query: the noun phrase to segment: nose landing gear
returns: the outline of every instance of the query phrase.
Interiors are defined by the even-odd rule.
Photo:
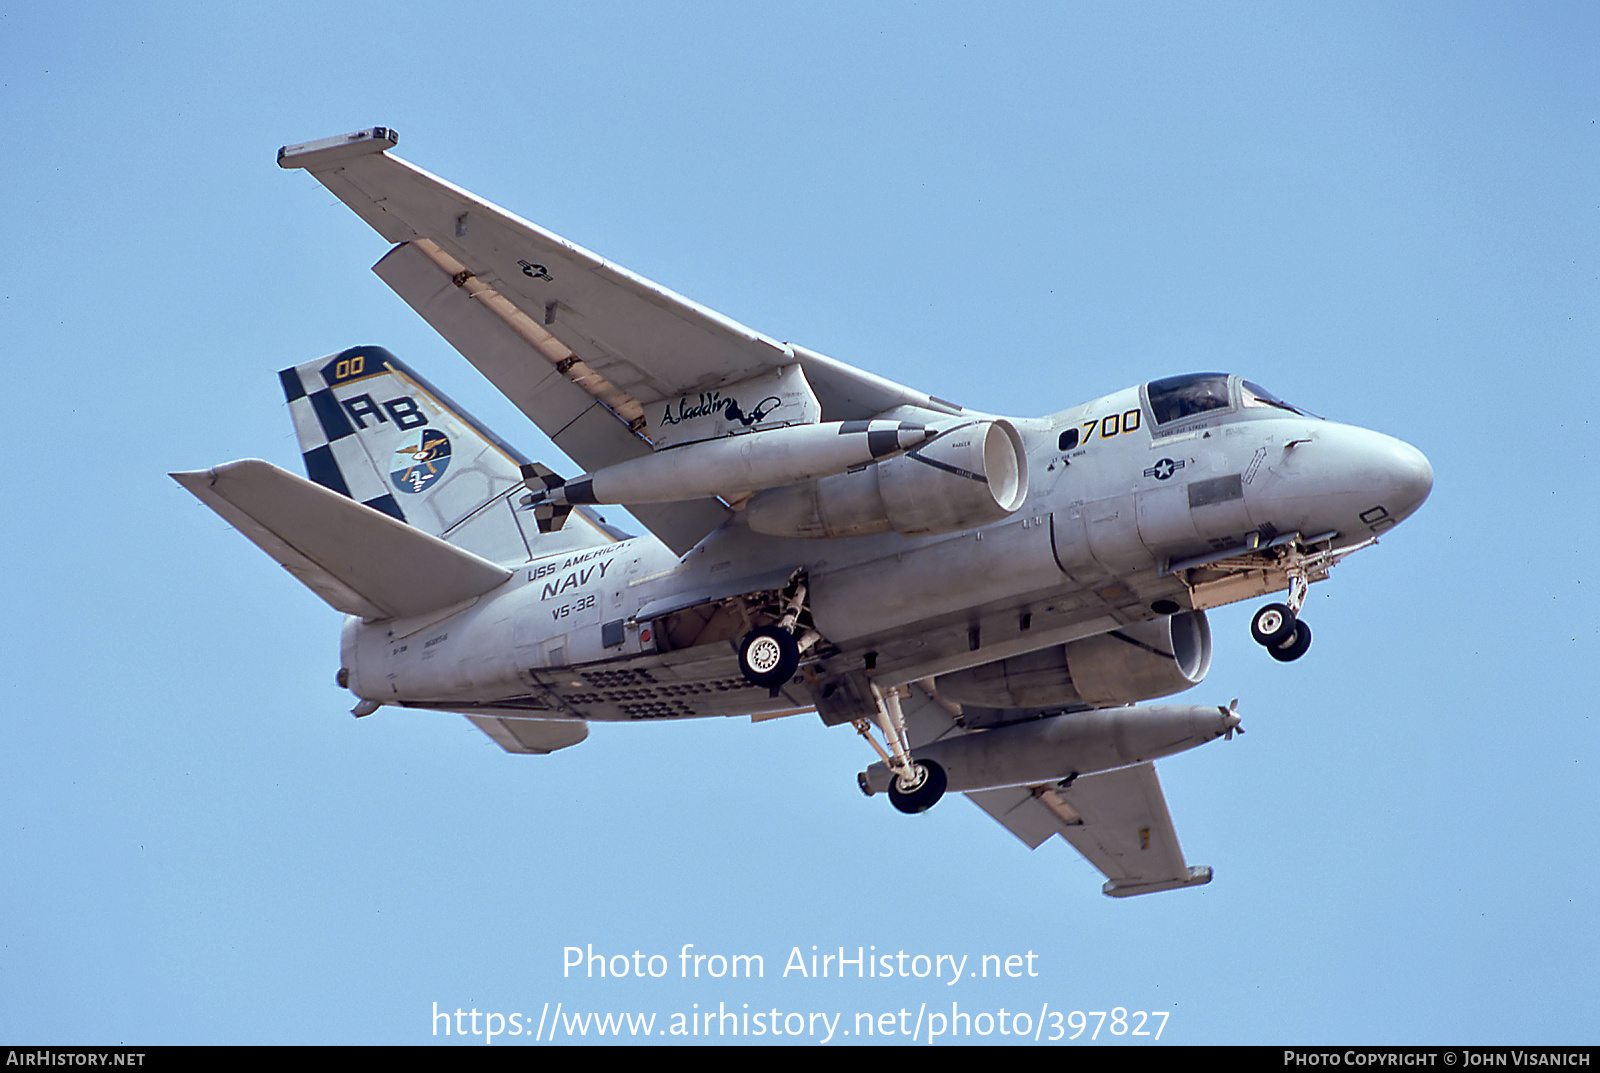
[[[1298,616],[1309,588],[1305,573],[1292,563],[1286,568],[1290,581],[1287,603],[1268,604],[1257,611],[1251,621],[1251,633],[1254,640],[1263,646],[1274,659],[1283,662],[1298,660],[1311,646],[1311,630]]]
[[[1311,633],[1308,626],[1302,621],[1295,621],[1288,638],[1278,644],[1267,646],[1268,653],[1275,659],[1282,662],[1289,662],[1299,659],[1309,648],[1311,641]]]

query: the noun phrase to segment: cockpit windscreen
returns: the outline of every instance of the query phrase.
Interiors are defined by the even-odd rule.
[[[1285,402],[1255,383],[1246,380],[1241,382],[1241,396],[1243,407],[1274,407],[1301,416],[1315,416],[1309,412]]]
[[[1232,410],[1235,404],[1231,392],[1233,381],[1238,383],[1238,409],[1230,420],[1244,419],[1249,416],[1268,416],[1259,412],[1264,409],[1280,410],[1296,415],[1316,418],[1314,414],[1286,402],[1255,383],[1222,373],[1193,373],[1152,381],[1147,384],[1146,390],[1155,423],[1159,427],[1210,412]]]
[[[1157,425],[1165,424],[1211,410],[1230,408],[1228,375],[1220,373],[1199,373],[1171,377],[1150,382],[1147,387],[1150,405]]]

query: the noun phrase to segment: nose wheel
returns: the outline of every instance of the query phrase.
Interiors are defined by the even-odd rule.
[[[1291,580],[1288,602],[1268,604],[1257,611],[1251,621],[1251,635],[1256,642],[1264,647],[1273,658],[1281,662],[1292,662],[1305,654],[1311,644],[1311,632],[1308,626],[1297,617],[1308,589],[1303,573],[1295,572],[1290,575]]]
[[[1292,662],[1304,655],[1311,645],[1311,631],[1300,618],[1311,582],[1326,579],[1332,566],[1346,556],[1376,541],[1376,537],[1335,549],[1332,542],[1340,534],[1331,532],[1307,538],[1298,533],[1283,534],[1242,555],[1202,561],[1207,568],[1230,574],[1250,574],[1259,582],[1266,581],[1265,592],[1287,585],[1285,602],[1268,604],[1258,609],[1251,618],[1251,637],[1279,662]],[[1200,596],[1199,589],[1209,585],[1210,581],[1193,581],[1191,570],[1190,595]]]
[[[1272,648],[1291,638],[1296,631],[1297,619],[1295,612],[1285,604],[1274,603],[1265,606],[1257,611],[1251,622],[1251,633],[1254,640],[1265,647]]]
[[[1282,662],[1289,662],[1299,659],[1309,648],[1311,641],[1311,633],[1308,626],[1302,621],[1295,621],[1288,637],[1279,643],[1267,646],[1268,653],[1275,659]]]

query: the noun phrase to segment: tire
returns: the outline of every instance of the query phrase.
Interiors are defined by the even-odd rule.
[[[943,768],[931,759],[914,762],[914,766],[923,776],[922,781],[910,791],[900,790],[898,777],[891,777],[888,793],[892,804],[899,811],[906,814],[918,814],[929,809],[941,799],[948,785],[948,778]]]
[[[770,625],[753,629],[742,641],[739,652],[739,668],[746,680],[759,687],[777,689],[789,681],[795,673],[799,664],[798,646],[792,635],[779,627]]]
[[[1277,645],[1268,647],[1268,651],[1274,659],[1284,662],[1291,662],[1298,659],[1306,653],[1311,643],[1311,633],[1308,626],[1302,621],[1297,621],[1291,638]]]
[[[1270,648],[1274,647],[1290,639],[1295,633],[1297,620],[1295,614],[1287,605],[1275,603],[1264,606],[1256,612],[1251,621],[1251,635],[1257,643]]]

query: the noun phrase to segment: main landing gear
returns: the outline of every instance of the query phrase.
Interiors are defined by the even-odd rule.
[[[754,685],[768,689],[773,697],[795,675],[803,652],[813,646],[821,636],[813,629],[803,630],[797,638],[796,631],[806,611],[807,586],[803,574],[797,573],[780,595],[779,607],[766,609],[779,617],[776,623],[757,627],[748,631],[739,645],[738,663],[742,676]]]
[[[899,811],[905,814],[918,814],[932,807],[942,796],[947,788],[948,780],[945,771],[937,762],[931,760],[913,761],[910,777],[898,776],[891,781],[888,792],[891,803]]]
[[[1263,646],[1274,659],[1284,662],[1297,660],[1306,653],[1311,643],[1311,629],[1298,617],[1310,584],[1302,571],[1291,566],[1289,570],[1290,584],[1287,603],[1275,603],[1264,606],[1256,612],[1251,621],[1251,633],[1254,640]]]
[[[888,746],[887,752],[871,735],[871,725],[867,719],[857,719],[853,725],[878,754],[891,773],[888,794],[893,807],[904,814],[918,814],[929,809],[940,800],[948,787],[948,777],[942,766],[932,760],[912,758],[906,745],[907,730],[900,702],[907,687],[884,688],[870,682],[870,688],[876,707],[876,720]],[[864,780],[863,792],[871,794]]]
[[[744,678],[756,686],[768,689],[773,697],[794,677],[802,656],[822,639],[814,627],[806,604],[808,589],[804,572],[797,571],[775,600],[764,596],[741,606],[747,625],[753,612],[776,620],[747,630],[738,648],[738,666]],[[884,688],[863,678],[873,700],[874,717],[888,748],[881,747],[871,735],[872,721],[865,717],[853,720],[855,727],[879,754],[891,773],[888,795],[895,809],[912,815],[926,811],[941,799],[948,787],[948,775],[936,761],[913,758],[907,745],[909,738],[900,699],[910,694],[906,686]]]
[[[739,653],[739,668],[744,677],[754,685],[776,691],[792,677],[798,668],[800,656],[798,644],[790,632],[777,625],[767,625],[751,630],[741,642]]]

